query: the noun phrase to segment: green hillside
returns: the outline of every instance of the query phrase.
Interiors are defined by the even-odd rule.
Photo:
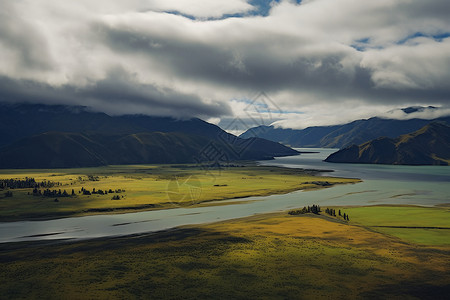
[[[394,139],[383,137],[364,143],[358,146],[354,145],[350,146],[330,155],[325,161],[329,162],[344,163],[361,163],[384,164],[417,165],[450,165],[450,127],[443,123],[433,122],[418,130],[409,134],[402,135]]]
[[[248,144],[241,145],[212,140],[206,137],[181,133],[146,132],[142,133],[116,135],[57,132],[47,132],[20,140],[0,149],[0,168],[6,169],[15,168],[58,168],[89,167],[106,165],[129,164],[155,164],[178,163],[193,163],[201,161],[256,159],[267,159],[277,155],[289,155],[296,154],[295,151],[283,145],[260,139],[253,141],[249,139]]]
[[[12,104],[0,103],[0,168],[59,168],[100,166],[110,164],[134,164],[189,163],[203,161],[253,160],[270,159],[276,156],[296,155],[298,152],[278,143],[258,138],[243,139],[226,132],[219,127],[197,118],[183,120],[166,117],[158,117],[142,115],[110,116],[106,114],[92,111],[85,107],[54,105],[26,104]]]

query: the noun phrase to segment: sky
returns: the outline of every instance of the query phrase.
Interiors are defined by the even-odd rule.
[[[95,0],[60,1],[56,0],[0,0],[0,101],[81,105],[113,115],[138,113],[181,118],[198,117],[220,125],[231,132],[262,124],[296,128],[318,125],[342,124],[356,119],[380,116],[402,119],[414,117],[433,118],[450,114],[450,0],[382,0],[372,1],[350,0],[256,1],[240,0]],[[400,108],[414,105],[439,107],[407,115]]]

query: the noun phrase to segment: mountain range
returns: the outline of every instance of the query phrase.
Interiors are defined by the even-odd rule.
[[[360,163],[383,164],[420,165],[450,165],[450,126],[442,122],[433,122],[412,133],[403,135],[396,138],[380,137],[359,145],[353,145],[340,150],[330,155],[325,161],[329,162],[344,163]]]
[[[253,160],[268,159],[278,156],[294,155],[299,153],[288,147],[275,142],[253,137],[248,139],[240,138],[226,132],[217,126],[196,118],[185,120],[180,120],[167,117],[154,117],[142,115],[111,116],[101,112],[93,112],[86,108],[77,106],[0,103],[0,168],[58,168],[98,166],[112,164],[175,163],[190,163],[221,160]]]
[[[273,126],[260,126],[252,128],[240,135],[241,138],[258,137],[277,142],[293,147],[342,148],[356,144],[356,145],[381,137],[395,138],[400,135],[411,133],[421,128],[434,121],[438,121],[450,124],[450,117],[445,117],[432,120],[418,119],[401,120],[372,117],[374,118],[358,120],[343,125],[323,126],[319,126],[309,127],[301,130],[277,128]],[[407,111],[417,111],[417,108],[415,108]]]

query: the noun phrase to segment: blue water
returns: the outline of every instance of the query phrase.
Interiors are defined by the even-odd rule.
[[[52,239],[81,239],[134,234],[162,230],[189,224],[199,224],[249,216],[256,214],[280,211],[312,204],[327,205],[365,205],[388,204],[411,204],[429,206],[446,203],[450,203],[450,167],[436,166],[400,166],[345,164],[336,164],[326,163],[321,161],[336,149],[299,149],[306,151],[318,151],[319,153],[280,158],[274,160],[259,162],[263,165],[276,165],[297,168],[335,170],[332,172],[323,172],[323,176],[338,176],[358,178],[364,179],[362,183],[342,185],[315,191],[298,191],[287,194],[222,201],[220,203],[237,202],[242,203],[219,206],[188,208],[179,208],[155,211],[110,215],[101,215],[41,221],[32,221],[0,223],[0,242],[7,242]]]

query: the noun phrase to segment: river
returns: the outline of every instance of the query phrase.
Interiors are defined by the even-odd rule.
[[[239,202],[243,203],[206,207],[178,208],[163,210],[110,215],[98,215],[38,221],[27,221],[0,223],[0,243],[11,242],[56,239],[82,239],[135,234],[162,230],[184,225],[206,223],[249,216],[256,214],[281,211],[313,204],[325,205],[366,205],[389,204],[409,204],[431,206],[450,202],[450,167],[442,166],[400,166],[378,165],[342,164],[326,163],[322,160],[337,149],[313,149],[309,148],[297,150],[319,152],[279,158],[269,161],[263,161],[259,164],[300,168],[334,170],[333,172],[323,172],[322,176],[339,176],[363,179],[362,183],[344,185],[313,191],[298,191],[287,194],[228,200],[234,203]]]

